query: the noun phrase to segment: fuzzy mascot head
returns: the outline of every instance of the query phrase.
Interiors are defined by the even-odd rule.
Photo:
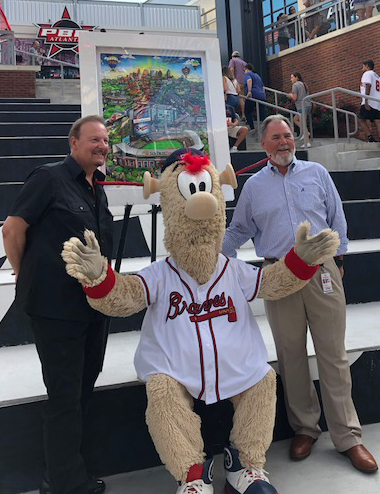
[[[217,257],[220,252],[225,229],[225,202],[221,188],[221,184],[229,184],[236,189],[236,178],[231,164],[220,175],[210,162],[209,158],[193,150],[179,149],[167,158],[162,170],[162,176],[160,180],[153,179],[147,171],[144,176],[144,198],[155,192],[160,192],[160,200],[165,228],[164,243],[177,265],[201,284],[207,282],[216,267]]]

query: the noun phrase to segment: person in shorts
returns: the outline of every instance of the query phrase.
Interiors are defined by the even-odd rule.
[[[307,84],[303,80],[301,74],[298,72],[292,72],[290,79],[292,84],[292,88],[291,93],[286,94],[290,100],[294,102],[297,111],[301,116],[302,112],[302,102],[303,98],[309,95],[309,90]],[[299,115],[294,115],[294,124],[300,128],[300,139],[303,135],[302,122]],[[307,123],[307,119],[311,112],[312,108],[312,104],[310,100],[305,103],[306,125]],[[309,133],[307,130],[307,147],[310,147],[309,137]],[[301,147],[305,147],[303,143]]]
[[[226,109],[227,125],[228,136],[236,140],[234,144],[231,148],[230,151],[234,152],[238,151],[238,147],[245,139],[248,132],[248,128],[244,126],[238,126],[239,121],[236,114],[235,110],[232,106],[226,105]]]
[[[361,94],[371,96],[377,98],[378,101],[363,98],[358,116],[361,130],[363,131],[368,142],[376,142],[376,141],[371,132],[370,126],[369,126],[367,121],[374,122],[376,126],[379,137],[380,135],[380,77],[374,70],[374,64],[373,60],[367,60],[363,62],[363,68],[362,66],[363,74],[361,80],[360,90]]]
[[[287,25],[287,15],[283,13],[282,13],[278,15],[277,19],[278,23],[277,22],[278,30],[278,42],[280,51],[284,50],[288,48],[289,48],[289,41],[291,37],[290,30],[289,32],[289,28]]]
[[[359,1],[354,0],[354,9],[355,11],[358,15],[359,21],[372,17],[373,11],[374,6],[375,8],[375,0],[357,0]]]

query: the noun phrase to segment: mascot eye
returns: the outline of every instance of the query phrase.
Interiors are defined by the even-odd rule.
[[[179,190],[185,199],[187,199],[197,192],[211,192],[212,188],[212,180],[209,172],[205,171],[196,174],[192,174],[186,171],[184,171],[179,174],[177,179],[178,185]]]

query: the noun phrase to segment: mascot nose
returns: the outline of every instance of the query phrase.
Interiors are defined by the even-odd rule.
[[[186,202],[185,209],[185,213],[188,218],[195,220],[201,220],[210,219],[214,217],[218,209],[218,204],[217,200],[211,193],[207,192],[197,192],[190,197]]]

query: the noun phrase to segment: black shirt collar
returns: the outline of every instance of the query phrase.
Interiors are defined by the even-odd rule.
[[[79,165],[71,155],[67,155],[65,159],[64,158],[64,163],[67,168],[68,169],[71,176],[75,179],[81,176],[85,177],[85,173],[81,166]],[[93,181],[104,181],[105,177],[105,176],[101,171],[97,169],[94,173],[93,177]]]

